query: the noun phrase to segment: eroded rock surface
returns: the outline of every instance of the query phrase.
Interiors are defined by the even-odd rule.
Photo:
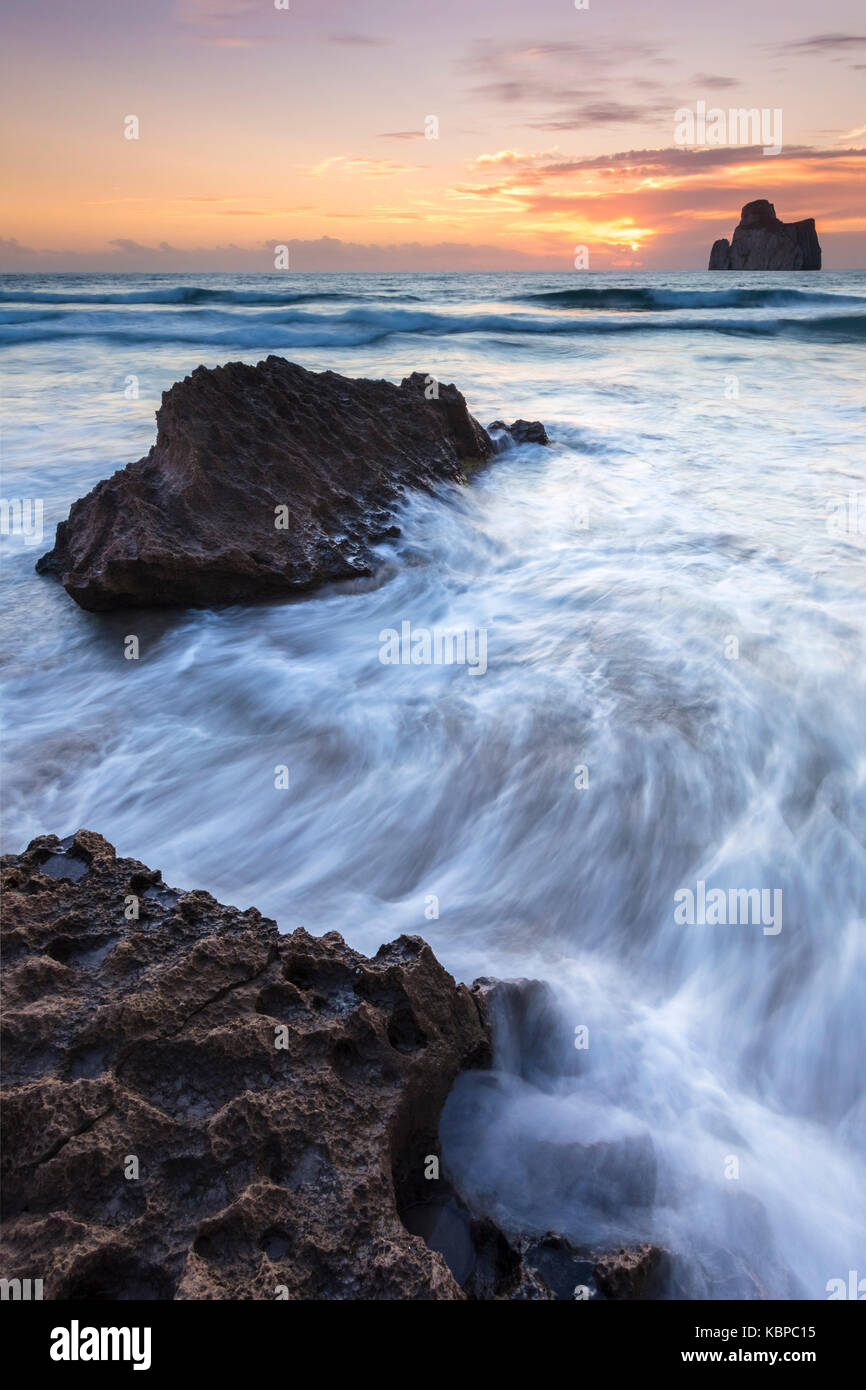
[[[422,1184],[426,1155],[436,1154],[439,1111],[457,1071],[488,1059],[489,1041],[469,990],[455,984],[420,937],[401,937],[370,960],[350,949],[336,932],[317,939],[301,929],[284,936],[256,911],[222,906],[205,892],[175,893],[140,862],[119,858],[103,838],[83,830],[64,846],[53,837],[38,838],[23,855],[4,859],[4,1155],[2,1272],[5,1277],[43,1277],[46,1299],[213,1298],[274,1299],[279,1285],[293,1298],[460,1298],[464,1295],[443,1258],[404,1227],[397,1209]],[[139,919],[125,919],[137,899]]]
[[[286,936],[256,910],[223,906],[205,891],[179,892],[140,862],[119,857],[102,836],[83,830],[64,842],[47,835],[3,861],[3,1171],[0,1276],[10,1279],[42,1278],[46,1299],[545,1299],[567,1297],[587,1261],[593,1297],[648,1296],[647,1252],[617,1254],[610,1269],[552,1235],[543,1242],[504,1231],[463,1201],[441,1160],[439,1113],[460,1072],[490,1067],[489,980],[469,988],[456,984],[421,938],[403,936],[366,959],[334,932],[317,939],[301,928]],[[543,985],[509,987],[511,1000],[540,998]]]
[[[210,606],[302,592],[324,583],[369,575],[374,561],[369,547],[393,532],[392,508],[404,489],[429,488],[440,481],[465,481],[465,471],[491,456],[494,447],[455,386],[443,384],[416,372],[397,385],[383,380],[350,379],[332,372],[314,373],[274,355],[254,366],[236,362],[211,369],[199,367],[164,394],[157,415],[157,441],[146,457],[120,470],[73,504],[68,519],[58,525],[54,549],[37,562],[38,571],[56,573],[71,596],[86,610],[160,606]]]
[[[732,240],[720,239],[713,244],[708,270],[819,270],[821,266],[821,248],[818,242],[814,219],[807,219],[794,223],[784,223],[776,217],[774,205],[767,200],[761,199],[746,204],[742,209],[740,222],[734,232]]]

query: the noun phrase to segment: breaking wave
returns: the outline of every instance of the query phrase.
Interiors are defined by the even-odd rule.
[[[33,571],[38,550],[10,534],[0,538],[8,597],[0,616],[6,762],[4,848],[19,851],[33,835],[92,827],[181,886],[275,917],[283,929],[336,930],[367,953],[403,932],[422,935],[457,979],[530,977],[546,984],[497,1015],[495,1067],[460,1079],[442,1116],[443,1163],[477,1208],[524,1232],[560,1231],[579,1243],[657,1242],[675,1254],[678,1298],[826,1298],[827,1281],[864,1267],[866,1115],[862,1059],[866,1042],[866,776],[861,723],[866,696],[861,358],[866,277],[822,272],[820,277],[600,276],[578,291],[573,276],[359,277],[353,303],[340,303],[349,277],[309,276],[307,302],[262,302],[274,280],[215,276],[200,295],[172,283],[56,277],[6,283],[1,332],[17,349],[4,426],[4,495],[45,500],[45,543],[76,497],[150,446],[161,392],[203,360],[281,351],[307,366],[393,380],[427,365],[459,385],[478,418],[543,419],[553,447],[510,449],[465,487],[407,498],[375,579],[300,601],[208,612],[135,614],[143,660],[122,659],[128,614],[83,614],[55,582]],[[459,665],[384,665],[379,634],[408,620],[417,628],[485,632],[487,669],[479,679]],[[783,894],[781,928],[677,920],[676,898],[700,884]],[[273,791],[273,768],[291,764],[291,792]],[[125,372],[141,373],[141,398],[124,394]]]
[[[315,291],[290,293],[275,293],[194,286],[178,286],[170,288],[153,287],[138,291],[96,293],[28,291],[13,290],[0,292],[0,303],[36,303],[82,305],[169,305],[188,306],[207,305],[268,306],[276,307],[307,302],[355,302],[364,295],[358,292]],[[400,299],[411,300],[417,298],[401,292]],[[387,297],[380,293],[370,297],[376,298]]]
[[[593,315],[566,318],[553,315],[507,314],[483,311],[457,314],[397,308],[360,306],[336,314],[303,310],[239,315],[214,310],[154,311],[148,314],[107,315],[78,310],[0,311],[0,344],[33,343],[91,337],[121,346],[207,346],[228,350],[296,350],[309,347],[370,345],[397,334],[439,338],[473,334],[570,336],[647,333],[707,333],[774,336],[794,335],[822,339],[860,339],[866,331],[866,315],[851,311],[814,316],[769,317],[701,316],[695,313],[676,317]]]
[[[580,289],[549,291],[524,296],[522,302],[542,304],[552,308],[575,309],[601,309],[627,311],[657,311],[722,307],[751,309],[847,303],[864,304],[863,297],[791,288],[696,290],[691,288],[683,290],[635,287],[589,287]]]

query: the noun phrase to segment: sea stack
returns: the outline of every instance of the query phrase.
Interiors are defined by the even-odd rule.
[[[730,243],[725,239],[719,239],[712,246],[708,270],[819,270],[821,266],[821,248],[818,242],[814,219],[810,218],[792,223],[784,223],[776,217],[774,205],[765,199],[758,199],[742,207],[741,218]]]

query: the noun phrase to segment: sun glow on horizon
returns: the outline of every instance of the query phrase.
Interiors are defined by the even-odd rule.
[[[8,147],[2,269],[270,269],[275,244],[289,244],[297,269],[400,268],[568,268],[575,241],[592,246],[593,263],[602,266],[625,252],[646,252],[651,266],[705,267],[712,240],[730,235],[745,201],[767,196],[786,222],[810,215],[846,264],[866,260],[865,149],[844,147],[863,135],[858,54],[832,37],[780,60],[768,78],[765,47],[784,24],[780,16],[759,18],[747,44],[720,36],[682,0],[669,0],[650,26],[639,0],[620,0],[617,15],[526,10],[517,0],[483,0],[431,46],[425,7],[385,0],[363,26],[349,0],[270,13],[252,2],[213,9],[218,0],[156,0],[146,14],[135,0],[117,0],[90,23],[77,6],[60,8],[46,27],[35,7],[20,4],[10,39],[6,96],[16,134]],[[708,96],[700,84],[744,89],[736,104],[784,107],[784,149],[772,159],[753,148],[677,146],[673,114],[683,102]],[[124,122],[134,111],[141,137],[124,138]],[[664,71],[655,71],[659,31],[664,41]],[[713,67],[703,53],[712,31]],[[419,81],[418,51],[424,52],[424,81]]]

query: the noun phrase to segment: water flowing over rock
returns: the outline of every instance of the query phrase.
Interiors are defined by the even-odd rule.
[[[810,218],[794,223],[784,223],[776,217],[774,205],[764,198],[743,205],[740,222],[734,232],[732,240],[719,239],[712,246],[708,270],[819,270],[821,266],[821,248],[818,242],[814,219]]]
[[[502,420],[495,420],[486,427],[497,452],[502,452],[509,448],[524,444],[536,444],[548,447],[550,441],[545,427],[541,422],[518,419],[509,426]]]
[[[439,1113],[460,1071],[489,1066],[492,1052],[482,990],[456,984],[421,938],[402,936],[369,959],[348,947],[336,931],[317,939],[301,928],[286,936],[256,910],[223,906],[206,892],[173,890],[141,862],[119,857],[103,837],[83,829],[65,841],[45,835],[3,861],[5,985],[3,996],[4,1095],[3,1278],[43,1277],[48,1299],[555,1299],[533,1247],[468,1210],[440,1165]],[[647,1260],[637,1251],[601,1256],[594,1285],[603,1297],[645,1296]],[[566,1281],[573,1274],[571,1249],[561,1260]]]
[[[146,457],[120,470],[73,504],[68,520],[58,525],[54,549],[38,561],[36,570],[58,574],[68,592],[82,607],[96,611],[123,607],[212,606],[301,592],[330,581],[359,578],[373,572],[371,546],[393,532],[392,508],[403,490],[465,480],[465,471],[493,455],[493,444],[457,389],[416,372],[397,385],[384,380],[350,379],[331,372],[315,373],[272,355],[255,366],[235,362],[211,369],[199,367],[164,394],[157,415],[157,441]]]

